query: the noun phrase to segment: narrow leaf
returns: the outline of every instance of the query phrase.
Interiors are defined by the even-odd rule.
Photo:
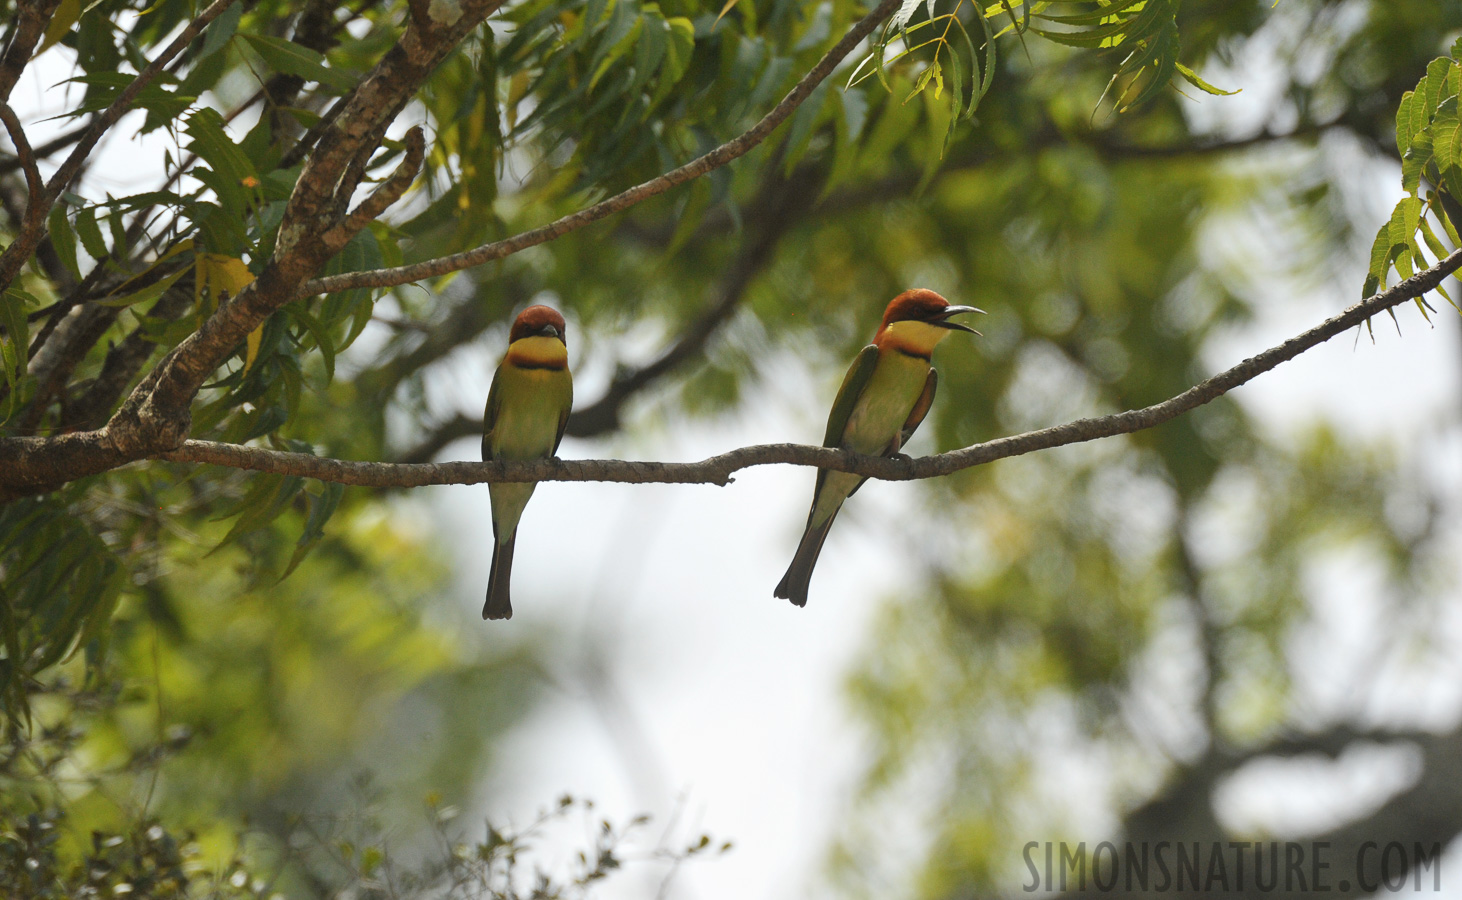
[[[269,36],[246,33],[241,35],[268,65],[277,72],[298,76],[308,81],[313,81],[342,92],[353,90],[357,78],[339,70],[328,68],[322,55],[314,51],[289,41]]]

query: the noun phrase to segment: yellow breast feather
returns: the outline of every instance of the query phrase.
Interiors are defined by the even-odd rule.
[[[567,353],[565,344],[560,339],[544,336],[529,336],[515,341],[509,346],[506,359],[509,364],[523,368],[538,368],[561,369],[567,367]]]

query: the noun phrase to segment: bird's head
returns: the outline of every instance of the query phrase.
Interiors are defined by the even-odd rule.
[[[534,305],[523,310],[516,318],[511,329],[509,339],[510,344],[529,337],[543,337],[555,339],[566,345],[566,324],[564,318],[558,311],[544,305]]]
[[[985,311],[971,306],[952,305],[936,292],[925,289],[913,289],[901,293],[888,304],[874,343],[881,345],[890,344],[904,351],[927,357],[938,343],[951,331],[962,331],[974,334],[980,333],[969,326],[949,320],[955,315]]]

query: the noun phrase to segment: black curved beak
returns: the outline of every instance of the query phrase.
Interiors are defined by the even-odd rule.
[[[982,336],[980,332],[964,324],[948,321],[951,316],[967,313],[982,313],[986,312],[976,307],[951,305],[941,312],[931,324],[951,330],[956,330]]]

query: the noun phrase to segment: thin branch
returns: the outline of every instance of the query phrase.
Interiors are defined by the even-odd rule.
[[[13,145],[16,149],[18,161],[24,172],[28,190],[28,199],[22,225],[23,229],[38,227],[40,220],[45,216],[45,183],[39,171],[37,159],[18,117],[8,103],[0,100],[0,119],[4,124]]]
[[[392,287],[439,276],[503,258],[557,238],[665,192],[723,166],[752,150],[790,116],[839,63],[899,6],[900,0],[884,0],[861,20],[794,86],[784,99],[747,132],[680,167],[546,225],[460,253],[405,266],[336,275],[309,281],[300,286],[300,296],[362,288]]]
[[[404,137],[405,152],[402,160],[390,176],[376,187],[327,237],[328,242],[337,242],[342,246],[353,236],[381,215],[403,195],[419,172],[425,153],[424,132],[420,126],[413,126]]]
[[[0,101],[7,101],[23,70],[32,57],[35,48],[60,3],[60,0],[40,0],[34,3],[26,3],[21,0],[17,6],[11,40],[0,58]]]
[[[1458,250],[1431,268],[1353,306],[1320,325],[1263,352],[1160,403],[1107,416],[1079,420],[918,459],[904,459],[869,456],[843,450],[785,443],[749,446],[693,463],[550,459],[521,462],[462,462],[407,464],[345,461],[207,441],[186,441],[176,450],[151,457],[177,462],[211,463],[236,468],[306,477],[349,485],[396,487],[514,481],[596,481],[626,483],[729,484],[735,472],[753,466],[787,464],[831,469],[886,480],[913,480],[941,476],[994,461],[1046,449],[1150,429],[1206,403],[1382,312],[1425,294],[1462,265],[1462,250]]]
[[[671,345],[647,365],[617,374],[601,398],[573,412],[567,433],[582,437],[602,434],[619,426],[619,411],[631,397],[701,351],[710,338],[737,307],[753,273],[744,269],[747,253],[734,263],[716,301]],[[1338,125],[1307,126],[1282,134],[1266,132],[1233,141],[1144,146],[1104,141],[1093,135],[1078,141],[1109,158],[1177,156],[1242,151],[1259,145],[1306,138]],[[389,365],[390,370],[414,371],[480,334],[488,321],[482,303],[475,301],[460,305],[452,318],[435,328],[402,322],[392,327],[416,327],[441,336]],[[776,198],[801,198],[809,201],[816,196],[815,187],[827,173],[817,165],[803,165],[786,181],[774,181],[765,195],[744,217],[748,231],[754,221],[764,229],[785,230],[793,226],[792,216],[806,211],[786,209]],[[892,196],[907,196],[918,179],[894,178],[852,190],[843,189],[815,205],[819,217],[824,219]],[[427,463],[450,442],[482,433],[481,420],[460,412],[429,430],[424,438],[397,458],[403,463]],[[669,243],[673,230],[643,231],[627,220],[618,229],[643,243],[661,247]],[[941,169],[941,177],[988,164],[992,157],[982,152],[957,158]],[[1026,148],[1033,151],[1075,140],[1052,127],[1044,127]],[[699,236],[722,233],[731,226],[728,215],[718,209],[704,220],[695,232]],[[388,391],[401,379],[393,374],[384,381]],[[468,321],[455,321],[459,315]]]
[[[347,106],[353,95],[348,94],[337,99],[315,124],[310,127],[300,138],[298,142],[281,158],[279,168],[291,168],[305,158],[318,140],[333,125],[343,109]]]
[[[69,131],[65,132],[34,148],[34,153],[37,159],[45,159],[55,153],[72,145],[84,135],[89,127],[89,123],[79,126]],[[6,175],[21,168],[22,164],[20,159],[13,157],[0,156],[0,176]]]

